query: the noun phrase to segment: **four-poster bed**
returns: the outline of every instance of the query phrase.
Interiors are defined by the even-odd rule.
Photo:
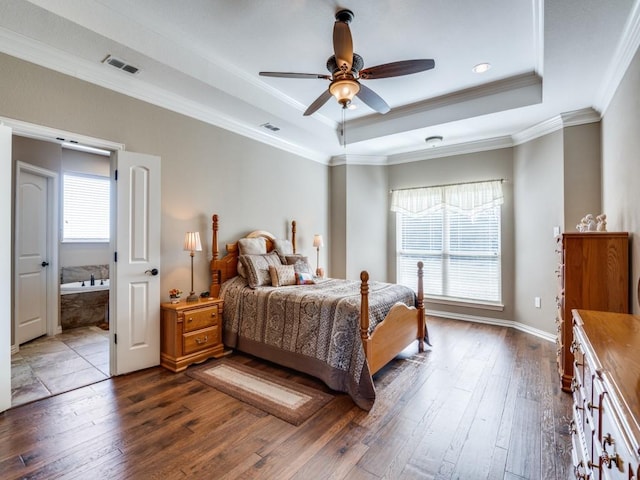
[[[221,258],[218,243],[219,218],[213,214],[212,228],[211,295],[224,299],[224,313],[223,340],[227,346],[318,377],[333,389],[347,392],[361,408],[370,409],[375,398],[375,391],[371,377],[413,341],[418,340],[419,352],[424,350],[424,341],[428,342],[423,299],[422,262],[417,265],[417,294],[404,286],[378,282],[370,282],[368,272],[362,271],[359,282],[333,279],[317,279],[315,284],[274,287],[269,284],[252,288],[247,285],[247,280],[238,275],[238,263],[247,263],[247,258],[260,255],[241,255],[240,240],[226,245],[227,254]],[[275,236],[264,230],[256,230],[247,235],[247,239],[264,239],[266,254],[262,257],[276,258],[272,252],[278,241]],[[296,257],[296,221],[291,224],[290,244]]]

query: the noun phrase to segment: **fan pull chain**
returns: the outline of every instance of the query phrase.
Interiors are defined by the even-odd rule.
[[[346,153],[347,142],[346,137],[346,124],[345,120],[346,112],[346,107],[342,107],[342,122],[341,131],[343,147],[345,151],[345,155]]]

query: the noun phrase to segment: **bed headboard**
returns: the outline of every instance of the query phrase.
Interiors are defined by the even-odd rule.
[[[221,258],[218,243],[219,216],[215,213],[212,217],[212,258],[210,265],[211,277],[210,296],[218,297],[222,283],[238,274],[237,268],[239,253],[238,241],[226,244],[226,255]],[[274,241],[277,237],[265,230],[257,230],[249,233],[243,238],[252,238],[261,237],[265,238],[268,252],[272,251],[274,247]],[[291,221],[291,241],[294,253],[296,253],[296,221]]]

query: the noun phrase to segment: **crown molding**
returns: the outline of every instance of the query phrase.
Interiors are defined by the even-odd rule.
[[[488,139],[467,142],[451,145],[429,148],[390,156],[386,164],[392,165],[432,159],[436,158],[453,156],[512,147],[514,142],[510,136],[501,136]]]
[[[591,108],[584,109],[563,113],[535,125],[512,135],[513,145],[519,145],[570,126],[574,126],[597,122],[601,120],[600,113]]]
[[[357,155],[343,154],[344,155],[333,156],[329,164],[330,166],[351,165],[361,165],[380,166],[384,166],[388,164],[388,156],[361,155]]]
[[[635,0],[624,28],[622,32],[615,52],[610,61],[605,78],[597,95],[594,105],[597,110],[604,113],[607,109],[614,96],[616,91],[640,46],[640,0]]]
[[[204,107],[199,103],[171,93],[163,89],[136,78],[123,80],[123,72],[109,70],[97,62],[82,61],[66,53],[3,28],[0,28],[0,39],[1,51],[7,54],[43,67],[108,89],[230,131],[251,139],[323,164],[329,164],[330,156],[294,144],[288,141],[264,133],[256,127],[247,126],[210,108]]]

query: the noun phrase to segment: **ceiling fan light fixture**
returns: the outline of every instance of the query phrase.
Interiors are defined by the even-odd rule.
[[[352,79],[342,79],[332,82],[329,88],[330,93],[335,97],[339,104],[343,106],[346,109],[353,99],[355,95],[357,95],[360,90],[360,86],[358,82]]]
[[[491,68],[491,64],[489,63],[482,63],[475,65],[472,69],[473,73],[481,74],[486,72]]]
[[[443,136],[431,136],[424,139],[428,147],[432,148],[437,146],[441,144],[443,140]]]

